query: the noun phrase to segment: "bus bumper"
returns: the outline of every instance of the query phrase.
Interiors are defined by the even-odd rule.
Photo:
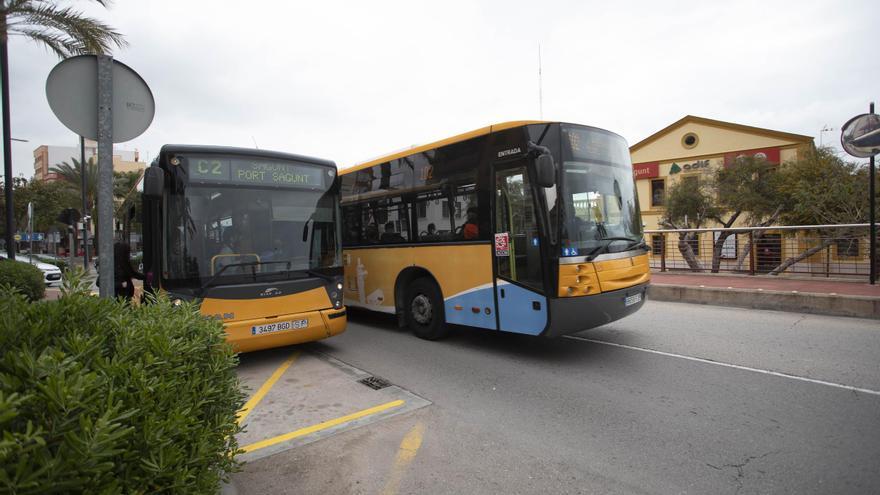
[[[646,300],[648,283],[644,283],[623,289],[587,296],[547,299],[550,307],[551,323],[543,335],[549,337],[555,337],[574,333],[600,326],[630,315],[640,309]],[[627,298],[632,301],[637,294],[641,294],[641,300],[626,306]]]
[[[347,322],[346,308],[332,309],[284,315],[271,318],[226,322],[224,326],[228,341],[236,352],[248,352],[314,341],[340,334],[345,330]],[[307,320],[309,325],[304,328],[284,330],[269,333],[255,334],[255,327],[274,323],[300,321]]]

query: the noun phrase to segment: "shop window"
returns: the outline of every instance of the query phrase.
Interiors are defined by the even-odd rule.
[[[653,207],[664,206],[665,202],[665,179],[655,179],[651,181],[651,206]]]
[[[651,239],[651,246],[653,255],[661,256],[663,254],[665,247],[665,242],[663,234],[652,234]]]
[[[860,250],[859,239],[855,238],[850,239],[840,239],[836,240],[837,258],[856,258],[860,257]]]
[[[721,259],[737,259],[737,247],[738,243],[737,234],[734,233],[724,239],[720,256]],[[714,242],[717,242],[721,234],[722,233],[718,231],[713,232]]]

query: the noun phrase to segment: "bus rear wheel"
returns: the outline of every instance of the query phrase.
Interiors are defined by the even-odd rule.
[[[447,335],[447,328],[445,322],[445,311],[440,290],[434,282],[426,278],[419,278],[410,283],[406,293],[404,311],[407,325],[417,337],[428,340],[437,340]]]

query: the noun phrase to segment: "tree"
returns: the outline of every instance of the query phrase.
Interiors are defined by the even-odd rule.
[[[135,171],[130,172],[114,172],[114,198],[118,201],[123,201],[137,184],[141,176],[141,172]]]
[[[868,190],[869,184],[868,171],[855,163],[845,161],[837,156],[830,148],[817,148],[809,151],[799,159],[784,164],[780,172],[780,193],[788,203],[780,218],[789,225],[836,225],[868,222],[869,209]],[[828,229],[819,231],[821,242],[784,261],[769,274],[776,275],[781,273],[791,266],[827,248],[838,238],[859,236],[859,232],[847,229]]]
[[[0,85],[2,85],[2,111],[4,158],[5,196],[7,211],[13,211],[13,188],[10,180],[12,176],[10,119],[9,96],[8,41],[10,35],[18,35],[44,45],[61,58],[81,54],[106,54],[113,46],[121,47],[126,44],[123,35],[104,23],[86,16],[81,12],[70,7],[59,6],[57,1],[39,0],[0,0]],[[12,217],[6,217],[7,244],[11,244],[11,236],[15,226]],[[107,6],[110,0],[94,0],[103,6]],[[10,245],[9,256],[14,259],[14,248]]]
[[[86,204],[89,211],[95,211],[95,206],[98,177],[98,170],[95,162],[94,157],[90,157],[87,161],[84,171],[81,162],[74,158],[71,159],[72,165],[66,162],[53,166],[50,170],[50,172],[57,174],[61,182],[66,188],[79,194],[80,198],[83,198],[82,185],[82,180],[83,172],[86,176]]]
[[[714,220],[729,229],[740,216],[744,215],[745,223],[749,226],[766,227],[778,221],[785,206],[785,198],[780,194],[781,178],[776,165],[771,164],[762,158],[752,157],[739,157],[729,165],[716,171],[713,179],[720,209],[731,213],[727,221],[719,217]],[[724,242],[733,232],[721,231],[713,246],[712,272],[717,273],[720,269],[721,256]],[[739,254],[737,261],[737,269],[741,269],[744,260],[748,257],[754,242],[763,235],[763,231],[754,231],[748,244]]]
[[[672,229],[697,229],[702,228],[707,220],[716,219],[721,215],[722,211],[717,205],[706,181],[702,180],[698,177],[687,177],[672,185],[667,192],[667,196],[665,200],[666,209],[663,217],[660,222],[662,226]],[[679,232],[678,248],[690,268],[694,271],[702,271],[703,268],[692,247],[697,240],[697,234],[693,232]]]
[[[65,226],[56,220],[61,211],[66,208],[77,208],[78,200],[77,195],[73,193],[61,182],[28,181],[24,179],[14,179],[14,193],[18,199],[14,206],[13,216],[17,225],[22,226],[27,226],[27,203],[33,203],[35,216],[34,227],[34,232],[48,232],[53,226],[64,232]],[[5,206],[0,205],[0,209],[5,215]]]
[[[727,166],[721,167],[707,177],[685,177],[669,189],[666,201],[666,213],[660,224],[675,229],[704,227],[707,221],[715,222],[725,229],[731,228],[738,220],[744,219],[748,226],[765,226],[777,221],[784,207],[784,201],[778,192],[781,180],[775,166],[760,158],[742,157]],[[678,247],[689,267],[696,272],[703,269],[692,248],[696,241],[696,232],[680,233]],[[713,241],[711,271],[716,274],[720,269],[724,243],[734,232],[722,230]],[[751,247],[750,243],[740,255],[740,262],[746,257]]]

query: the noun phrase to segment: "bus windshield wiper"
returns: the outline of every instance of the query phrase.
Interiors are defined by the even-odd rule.
[[[203,296],[205,292],[222,273],[227,269],[233,267],[250,267],[254,268],[258,266],[276,264],[285,264],[287,268],[286,272],[289,278],[291,271],[292,261],[288,260],[281,260],[277,261],[254,261],[228,264],[223,266],[222,268],[203,284],[200,287],[200,294]],[[251,270],[251,275],[256,279],[257,274],[255,270]],[[273,273],[278,274],[278,272],[266,272],[269,273]],[[309,273],[311,271],[305,270]]]
[[[644,245],[644,241],[641,239],[634,239],[626,237],[602,237],[597,239],[599,241],[605,240],[612,241],[596,247],[585,255],[587,259],[593,259],[607,249],[613,241],[629,241],[625,250],[629,250],[631,248]]]

